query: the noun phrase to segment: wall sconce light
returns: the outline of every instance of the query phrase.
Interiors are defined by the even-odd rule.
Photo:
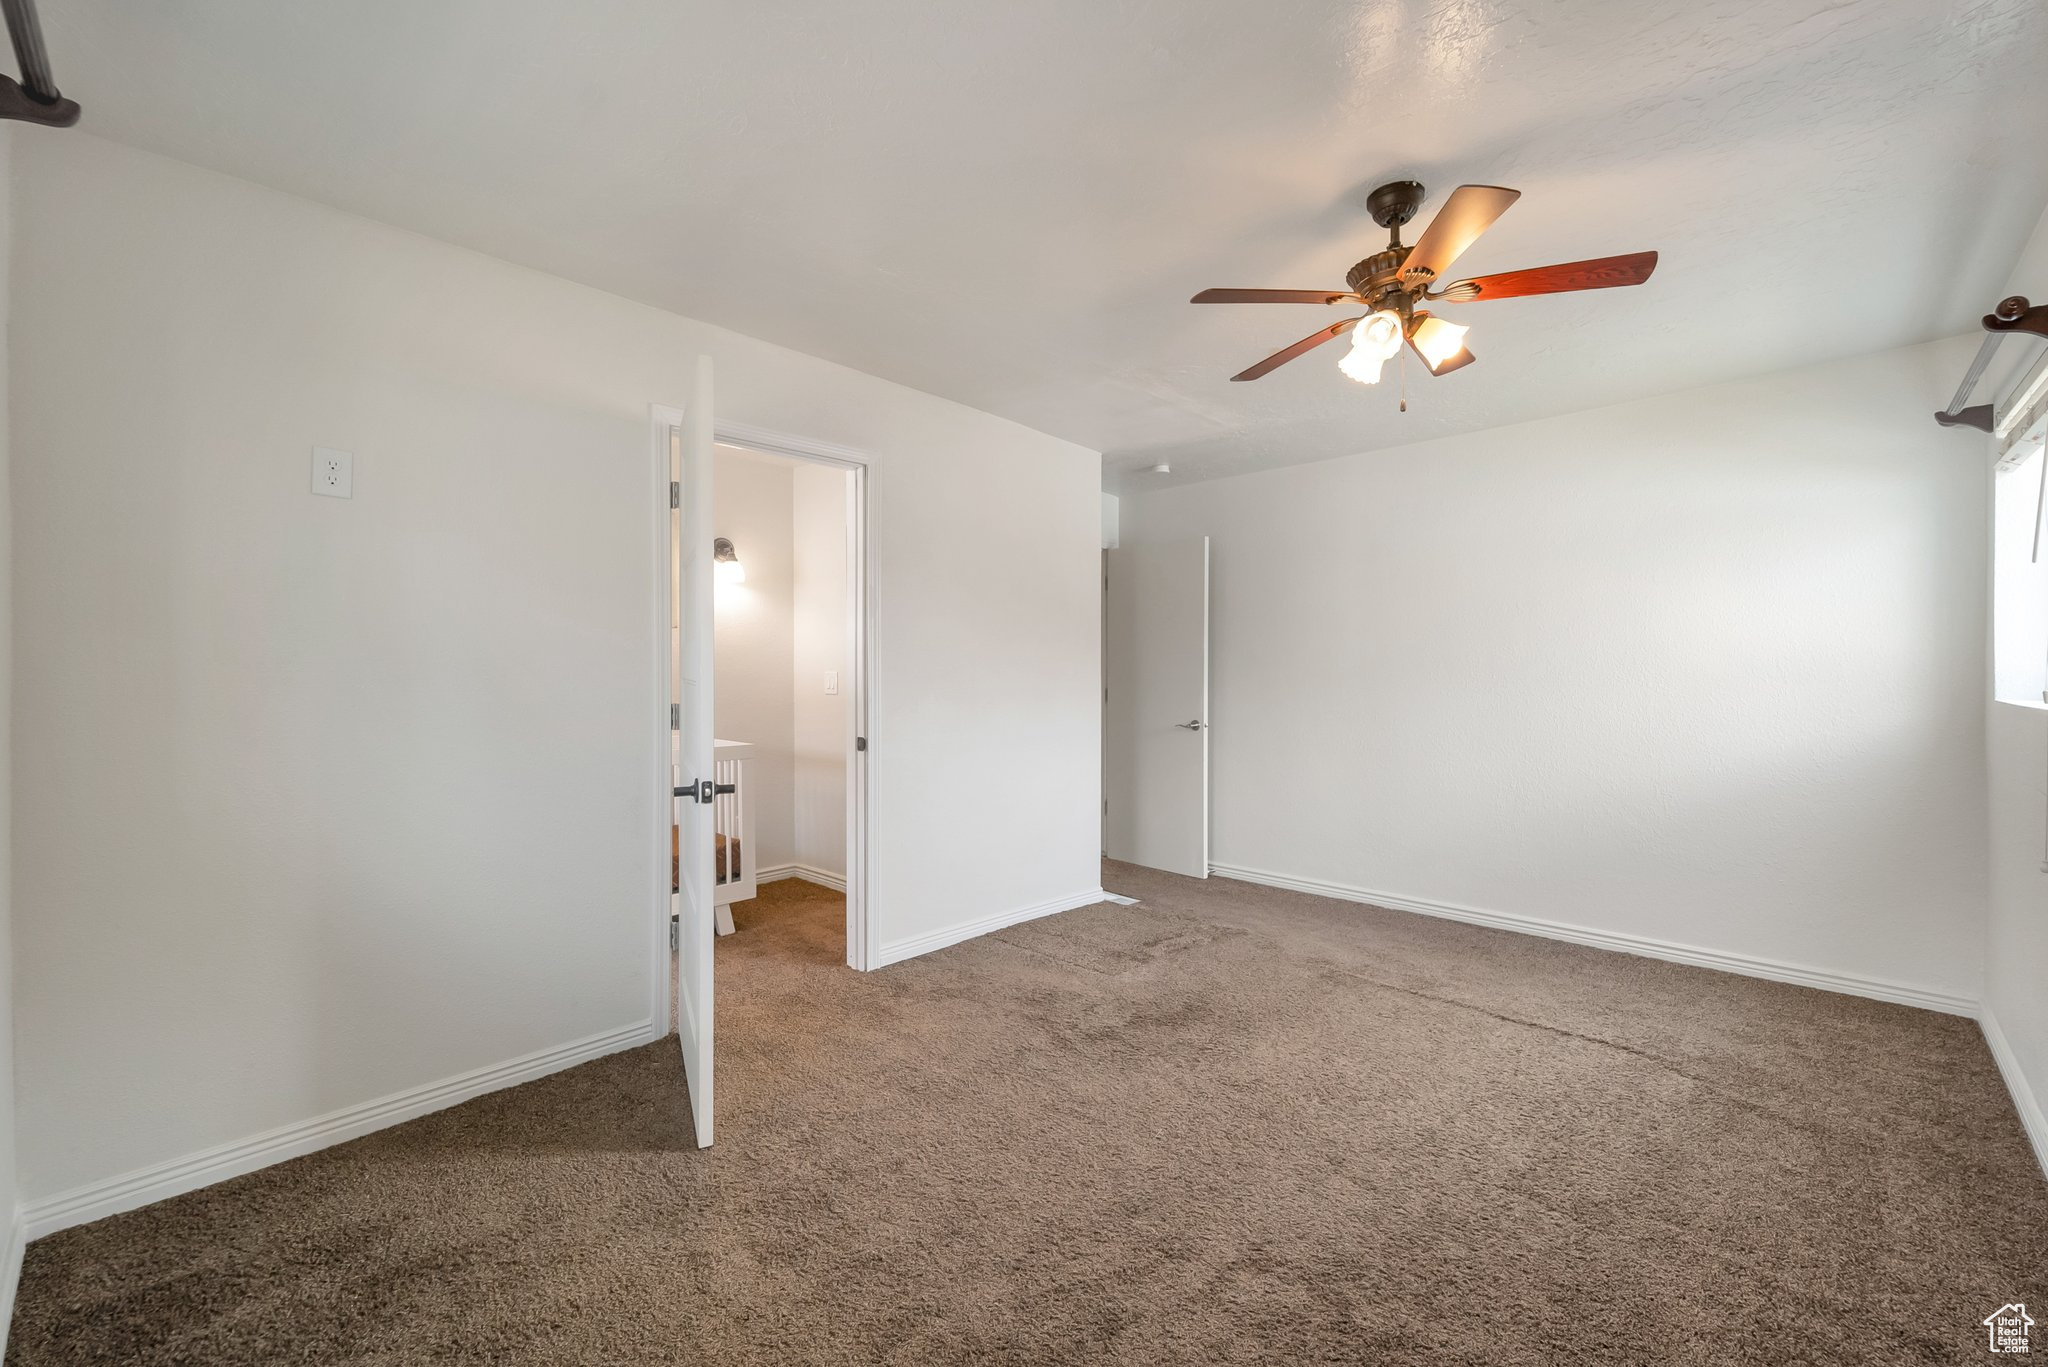
[[[728,538],[718,537],[713,542],[715,582],[720,585],[744,583],[746,572],[736,553],[733,543]]]

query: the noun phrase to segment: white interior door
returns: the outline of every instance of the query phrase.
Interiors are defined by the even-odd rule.
[[[1194,877],[1207,877],[1209,862],[1209,542],[1203,538],[1113,549],[1105,552],[1105,852],[1112,858]]]
[[[713,1027],[714,875],[712,790],[715,774],[713,723],[713,430],[711,361],[699,360],[692,399],[671,434],[674,469],[674,591],[677,608],[674,721],[678,987],[677,1028],[698,1146],[710,1146],[713,1138]]]

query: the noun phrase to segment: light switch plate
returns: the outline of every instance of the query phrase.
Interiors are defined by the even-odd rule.
[[[340,498],[352,498],[353,457],[350,452],[329,448],[314,447],[313,451],[311,489],[316,495]]]
[[[839,691],[839,676],[838,671],[824,671],[824,694],[829,695],[837,695]]]

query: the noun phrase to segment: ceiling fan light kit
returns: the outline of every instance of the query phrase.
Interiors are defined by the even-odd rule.
[[[1366,305],[1368,313],[1329,326],[1231,377],[1237,381],[1253,380],[1349,330],[1353,343],[1339,362],[1341,372],[1365,384],[1377,383],[1385,361],[1397,355],[1404,340],[1433,375],[1442,377],[1476,359],[1464,343],[1468,328],[1434,316],[1423,304],[1452,304],[1636,285],[1647,280],[1656,266],[1657,252],[1645,252],[1555,265],[1457,281],[1435,290],[1453,263],[1521,196],[1519,191],[1496,186],[1466,185],[1456,188],[1414,244],[1403,245],[1400,229],[1414,218],[1424,200],[1425,188],[1416,181],[1395,181],[1376,187],[1367,198],[1366,207],[1376,223],[1389,230],[1388,246],[1358,262],[1347,275],[1348,291],[1211,289],[1193,296],[1193,303],[1349,303]]]

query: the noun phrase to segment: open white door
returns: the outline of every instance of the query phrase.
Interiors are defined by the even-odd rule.
[[[677,964],[678,981],[677,1028],[698,1146],[708,1147],[713,1141],[713,1010],[714,896],[713,809],[715,762],[713,727],[713,433],[711,364],[700,357],[692,398],[670,435],[674,476],[676,644],[675,773]]]
[[[1107,550],[1105,621],[1106,652],[1104,849],[1111,858],[1194,877],[1207,877],[1209,865],[1209,542],[1204,538]]]

